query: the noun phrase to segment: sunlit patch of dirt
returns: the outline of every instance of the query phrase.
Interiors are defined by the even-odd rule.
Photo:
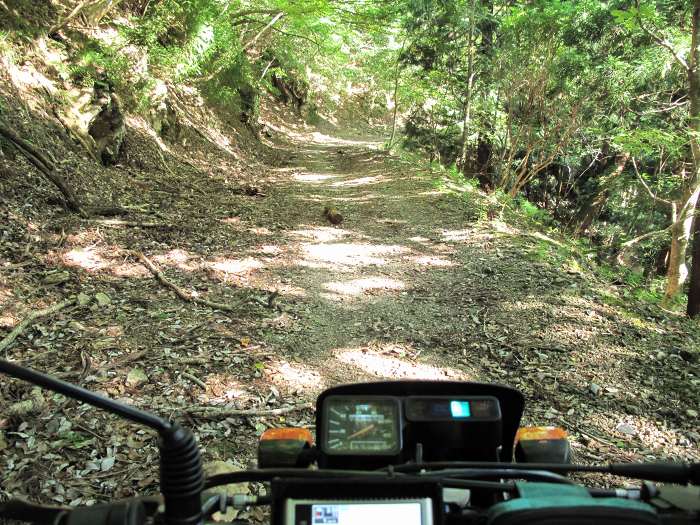
[[[668,447],[693,447],[687,437],[682,434],[677,428],[669,428],[666,422],[656,420],[652,417],[638,416],[631,418],[622,416],[618,419],[617,424],[623,423],[627,423],[634,432],[634,437],[640,441],[654,456],[646,459],[653,460],[658,460],[666,457],[665,449]],[[630,435],[620,434],[624,440],[630,440]]]
[[[153,261],[161,265],[175,267],[190,272],[196,271],[201,267],[197,257],[189,253],[185,250],[179,249],[174,249],[164,254],[156,255],[152,257]]]
[[[315,241],[319,243],[322,243],[339,240],[354,233],[349,230],[340,228],[326,227],[310,227],[312,228],[295,230],[290,232],[292,235]]]
[[[255,235],[269,236],[273,234],[273,232],[269,229],[265,227],[252,227],[254,228],[249,228],[249,232]]]
[[[294,391],[302,391],[308,389],[318,391],[324,384],[320,374],[312,368],[298,363],[291,363],[284,360],[277,362],[266,365],[266,376],[270,379],[277,385],[283,388]]]
[[[472,235],[474,231],[467,229],[462,230],[443,230],[441,233],[442,240],[448,242],[461,242],[468,241]]]
[[[417,195],[429,197],[427,196],[441,196],[445,194],[445,191],[436,189],[434,190],[426,191],[422,192],[418,192]]]
[[[422,236],[414,236],[407,239],[409,241],[421,244],[429,244],[432,242],[429,238]]]
[[[380,199],[380,196],[374,193],[367,193],[360,196],[334,196],[327,198],[318,200],[326,200],[339,203],[368,203]]]
[[[405,247],[394,245],[347,244],[305,244],[303,249],[309,261],[316,261],[325,262],[337,265],[356,266],[362,266],[375,265],[380,266],[386,264],[388,260],[381,256],[397,255],[408,251]]]
[[[332,137],[320,132],[316,131],[298,138],[311,138],[316,144],[330,144],[342,146],[351,146],[362,147],[370,149],[375,149],[379,147],[378,143],[371,141],[361,140],[341,139],[337,137]]]
[[[95,245],[101,242],[103,239],[102,233],[98,229],[90,228],[84,228],[74,233],[67,235],[65,244],[68,246],[79,246],[77,247]]]
[[[0,286],[0,327],[2,327],[10,329],[14,327],[20,320],[15,314],[6,308],[14,302],[14,294],[10,288],[5,286]]]
[[[63,254],[63,262],[66,266],[73,267],[78,267],[88,271],[97,271],[106,267],[109,264],[101,255],[96,247],[92,246],[91,247],[81,248],[75,248]]]
[[[350,296],[355,296],[369,293],[373,295],[379,292],[385,292],[400,291],[405,289],[405,283],[391,278],[374,276],[346,281],[337,281],[326,283],[322,286],[331,292],[339,295]]]
[[[354,366],[365,372],[382,378],[425,379],[443,380],[458,379],[468,379],[462,372],[449,368],[442,368],[377,352],[359,348],[333,350],[334,357],[340,362]]]
[[[377,184],[386,181],[385,177],[379,176],[370,176],[366,177],[363,177],[336,182],[332,183],[331,186],[336,187],[351,187],[368,185]]]
[[[274,245],[263,245],[258,248],[258,252],[264,255],[271,256],[277,256],[283,254],[284,250],[280,246]]]
[[[123,263],[110,266],[110,270],[111,274],[117,277],[132,278],[139,278],[152,277],[151,273],[141,264],[133,263],[128,263]]]
[[[337,175],[326,174],[314,173],[298,173],[294,175],[294,179],[300,182],[315,183],[321,183],[329,179],[337,178]]]
[[[265,267],[265,263],[256,258],[249,257],[244,259],[227,259],[221,258],[214,262],[208,264],[208,267],[219,272],[226,274],[233,274],[240,275],[252,273],[254,271]]]
[[[233,402],[242,405],[251,397],[250,393],[242,383],[236,378],[229,375],[221,374],[212,374],[202,379],[207,386],[206,395],[210,403],[218,403],[225,404]]]

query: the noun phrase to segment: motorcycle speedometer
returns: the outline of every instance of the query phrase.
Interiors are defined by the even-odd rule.
[[[327,455],[395,456],[401,452],[401,412],[399,400],[393,397],[369,396],[360,398],[353,396],[330,396],[324,400],[321,448]]]

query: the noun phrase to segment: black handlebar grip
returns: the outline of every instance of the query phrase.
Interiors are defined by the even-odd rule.
[[[199,525],[203,523],[202,502],[202,493],[204,485],[204,476],[200,453],[193,434],[188,430],[174,424],[171,428],[161,434],[160,451],[160,488],[165,504],[165,525]]]

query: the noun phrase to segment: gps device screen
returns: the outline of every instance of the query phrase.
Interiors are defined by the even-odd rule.
[[[429,498],[410,500],[374,501],[335,501],[287,500],[285,525],[383,525],[395,523],[403,525],[432,525],[432,502]]]
[[[356,524],[371,525],[380,525],[390,523],[400,523],[404,525],[421,525],[421,509],[419,503],[388,503],[386,504],[328,504],[312,505],[311,512],[311,525],[352,525]]]

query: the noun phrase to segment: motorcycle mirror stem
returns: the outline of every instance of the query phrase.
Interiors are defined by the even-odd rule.
[[[169,525],[199,525],[203,523],[201,500],[204,483],[204,476],[199,449],[192,433],[187,429],[153,414],[119,402],[73,384],[16,364],[0,358],[0,372],[63,395],[156,430],[160,437],[159,445],[160,457],[160,490],[163,496],[165,507],[164,524]]]

